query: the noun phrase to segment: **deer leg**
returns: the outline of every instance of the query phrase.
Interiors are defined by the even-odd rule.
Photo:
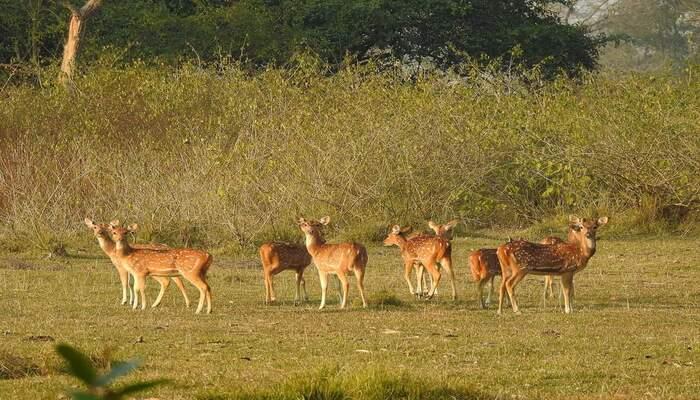
[[[507,276],[505,271],[503,271],[502,274],[499,290],[499,302],[497,314],[502,314],[502,308],[503,302],[506,292],[506,282],[508,277]]]
[[[160,277],[152,276],[152,278],[156,280],[160,285],[160,290],[158,295],[155,301],[152,305],[151,307],[153,308],[157,307],[160,303],[165,292],[170,283],[168,278],[166,277]]]
[[[296,286],[294,302],[295,305],[299,304],[301,293],[300,295],[301,289],[301,281],[303,280],[302,273],[304,273],[298,270],[296,271],[295,272],[295,282]]]
[[[491,275],[489,279],[489,290],[487,300],[486,302],[490,307],[492,295],[494,294],[494,283],[495,275]]]
[[[485,283],[485,280],[481,279],[477,282],[476,288],[478,289],[476,291],[477,295],[477,303],[482,309],[486,308],[483,297],[483,287]]]
[[[341,272],[337,274],[338,279],[340,282],[342,289],[342,300],[340,308],[343,309],[345,308],[347,300],[349,287],[349,283],[346,275],[342,272]]]
[[[270,283],[269,283],[271,279],[270,273],[267,271],[263,271],[263,275],[265,291],[265,298],[264,302],[265,304],[269,304],[271,303],[270,296]]]
[[[564,298],[565,306],[565,313],[570,314],[573,310],[573,306],[571,297],[573,290],[573,273],[569,273],[561,276],[561,281]]]
[[[422,264],[414,261],[413,266],[415,270],[416,276],[416,284],[415,293],[412,293],[418,296],[422,296],[424,292],[425,284],[424,286],[425,281],[424,274],[424,268]]]
[[[355,267],[354,272],[356,278],[358,290],[360,293],[363,305],[363,309],[367,307],[367,303],[364,291],[364,286],[363,282],[364,278],[364,271],[365,270],[356,268]]]
[[[437,268],[435,260],[429,260],[427,264],[425,265],[427,270],[431,274],[432,278],[433,284],[429,293],[428,294],[427,299],[431,299],[434,295],[436,291],[440,281],[441,275]]]
[[[515,299],[514,290],[517,284],[523,279],[526,274],[523,270],[519,270],[506,281],[506,286],[514,313],[518,314],[520,313],[519,308]]]
[[[299,273],[300,279],[301,288],[302,288],[304,296],[304,301],[308,301],[309,300],[305,284],[305,280],[303,276],[304,271],[302,268]]]
[[[274,282],[272,273],[270,273],[268,281],[269,291],[270,298],[270,302],[273,303],[276,301],[276,295],[274,289]]]
[[[206,294],[207,310],[207,314],[211,314],[212,306],[212,300],[211,289],[207,282],[204,279],[204,283],[206,286]]]
[[[404,277],[409,287],[409,290],[412,295],[416,295],[417,294],[414,290],[412,283],[411,284],[410,274],[413,267],[413,262],[411,261],[404,261]]]
[[[178,288],[182,294],[183,297],[185,301],[186,306],[188,309],[190,305],[190,301],[187,294],[182,281],[180,277],[171,277],[172,280]]]
[[[205,285],[203,285],[201,281],[194,279],[190,281],[196,286],[200,293],[200,296],[198,301],[198,305],[196,310],[195,313],[198,314],[202,311],[206,298],[206,290]]]
[[[447,272],[449,277],[450,277],[450,281],[452,292],[452,300],[456,302],[456,286],[454,272],[451,265],[451,259],[448,257],[444,257],[440,262],[441,267]]]
[[[135,284],[134,286],[135,292],[134,294],[136,298],[132,309],[138,309],[138,296],[140,293],[141,301],[141,307],[144,311],[146,307],[145,280],[145,276],[135,275]]]
[[[125,269],[121,268],[117,268],[117,270],[122,290],[122,296],[121,305],[127,304],[127,288],[129,288],[129,300],[131,300],[131,290],[129,287],[129,273]]]
[[[319,309],[319,310],[324,308],[325,307],[326,299],[326,294],[328,282],[328,274],[319,270],[319,278],[321,289],[321,303]]]

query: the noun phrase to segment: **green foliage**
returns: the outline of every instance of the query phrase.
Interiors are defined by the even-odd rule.
[[[75,400],[116,400],[121,399],[128,395],[143,391],[167,382],[166,380],[155,380],[130,384],[116,389],[109,387],[118,379],[138,368],[139,362],[135,361],[112,363],[111,369],[102,375],[98,375],[98,372],[92,363],[89,357],[69,345],[63,344],[56,345],[56,352],[68,363],[69,373],[80,381],[87,387],[87,391],[82,391],[71,392],[71,397]]]
[[[71,97],[59,90],[17,86],[5,88],[0,104],[0,237],[47,251],[68,244],[93,242],[81,221],[86,215],[105,222],[115,218],[140,224],[142,239],[163,241],[172,245],[240,249],[268,240],[302,238],[294,222],[300,215],[308,218],[333,217],[328,236],[365,241],[381,240],[389,224],[413,225],[415,229],[426,229],[425,220],[444,221],[460,217],[472,227],[494,226],[521,227],[554,215],[626,212],[646,205],[654,219],[664,219],[668,208],[697,209],[700,198],[700,135],[696,111],[700,105],[700,88],[695,69],[684,75],[652,76],[641,74],[584,76],[582,82],[563,79],[535,85],[537,72],[524,71],[521,79],[489,69],[472,69],[468,80],[425,75],[409,85],[401,69],[378,73],[371,64],[347,67],[327,78],[323,64],[303,61],[293,69],[271,69],[251,77],[234,64],[211,70],[188,65],[174,70],[157,70],[137,64],[121,69],[97,68],[77,82],[81,94]],[[662,225],[673,231],[686,221],[683,212]]]
[[[565,25],[547,8],[548,1],[477,0],[468,2],[457,0],[331,0],[274,0],[210,1],[123,0],[116,2],[105,2],[97,15],[88,21],[82,46],[82,60],[92,63],[116,48],[117,61],[129,63],[138,60],[178,62],[184,59],[208,62],[231,57],[254,66],[280,65],[287,62],[300,50],[309,49],[337,70],[348,55],[361,60],[378,57],[407,62],[423,62],[445,70],[470,60],[505,58],[515,47],[523,52],[522,60],[527,66],[542,65],[550,75],[562,70],[575,74],[580,68],[593,69],[604,38],[590,35],[584,27]],[[58,2],[44,0],[22,2],[0,0],[0,5],[6,5],[0,18],[0,62],[51,59],[59,56],[69,14]]]

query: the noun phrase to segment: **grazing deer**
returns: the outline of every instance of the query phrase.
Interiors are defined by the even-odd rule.
[[[364,246],[358,243],[350,242],[335,244],[325,243],[320,229],[330,222],[330,217],[326,216],[317,221],[300,218],[297,223],[305,236],[306,248],[312,259],[318,271],[321,288],[321,302],[319,310],[325,307],[328,278],[328,274],[335,274],[341,282],[342,290],[342,301],[340,306],[341,310],[346,306],[349,287],[347,276],[350,272],[354,273],[364,308],[367,307],[363,284],[364,276],[368,259],[367,252]]]
[[[430,236],[424,235],[407,239],[405,235],[407,229],[403,229],[398,225],[394,225],[387,237],[383,242],[384,246],[390,246],[394,245],[399,246],[404,263],[404,277],[409,287],[411,294],[416,294],[413,289],[410,279],[410,273],[416,261],[424,266],[432,276],[433,284],[427,296],[428,299],[432,298],[439,284],[441,274],[438,270],[437,266],[438,262],[450,275],[452,291],[452,299],[456,300],[456,289],[454,275],[451,263],[451,247],[450,243],[447,239],[437,236]]]
[[[520,313],[514,294],[514,290],[518,283],[529,273],[541,275],[557,275],[561,276],[565,305],[565,312],[570,314],[573,308],[571,302],[571,292],[573,288],[573,278],[576,273],[584,269],[596,250],[596,232],[599,227],[608,223],[608,217],[602,217],[595,220],[581,219],[572,215],[570,219],[570,236],[568,242],[551,244],[541,244],[518,240],[498,246],[497,253],[503,276],[500,288],[498,313],[501,314],[504,296],[507,290],[514,313]]]
[[[139,227],[134,223],[125,228],[117,226],[110,226],[112,238],[116,244],[116,257],[118,261],[135,279],[135,290],[141,294],[142,310],[146,308],[145,281],[145,276],[160,276],[165,277],[182,276],[195,286],[201,293],[196,311],[198,315],[202,310],[206,299],[207,313],[211,313],[211,291],[206,279],[207,272],[214,258],[208,253],[203,251],[185,248],[179,249],[159,250],[137,249],[128,244],[127,233],[135,232]],[[138,306],[138,295],[133,307],[135,310]]]
[[[303,288],[304,296],[304,300],[308,302],[308,297],[305,286],[305,281],[303,277],[304,270],[311,262],[311,256],[304,245],[280,242],[268,242],[260,245],[259,252],[262,264],[265,289],[265,303],[268,304],[277,300],[276,298],[273,286],[273,276],[285,270],[294,270],[296,275],[296,284],[295,305],[300,301],[300,287]]]
[[[122,288],[122,298],[121,305],[127,304],[127,290],[129,294],[130,304],[135,301],[135,296],[129,284],[129,275],[127,271],[119,262],[116,256],[116,245],[109,233],[109,225],[105,224],[97,224],[89,218],[85,218],[84,223],[92,230],[94,235],[98,241],[100,247],[109,258],[117,271]],[[170,282],[167,277],[153,276],[153,278],[160,283],[160,291],[155,302],[151,305],[156,308],[160,303],[165,292]],[[145,244],[137,245],[135,244],[131,246],[137,249],[168,250],[168,246],[157,244]],[[173,281],[180,290],[185,301],[186,306],[190,307],[190,302],[180,278],[178,277],[171,277]],[[111,221],[113,225],[118,226],[119,221]]]

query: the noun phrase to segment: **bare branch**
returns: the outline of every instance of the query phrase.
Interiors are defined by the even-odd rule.
[[[74,15],[80,15],[80,10],[76,7],[70,2],[68,0],[64,0],[62,3],[64,7],[65,7]]]
[[[81,15],[83,18],[87,18],[99,9],[100,5],[101,7],[102,0],[90,0],[80,9]]]

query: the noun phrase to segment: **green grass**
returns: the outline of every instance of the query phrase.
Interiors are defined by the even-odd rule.
[[[136,312],[119,305],[120,289],[114,269],[94,244],[90,254],[50,259],[0,255],[0,361],[16,359],[42,373],[14,374],[12,379],[0,378],[0,399],[52,398],[78,383],[66,374],[52,348],[59,342],[72,343],[98,359],[110,356],[118,360],[142,356],[144,365],[128,379],[171,378],[172,384],[154,389],[145,396],[167,399],[218,398],[361,399],[408,398],[504,399],[523,398],[635,399],[700,398],[700,286],[700,256],[698,239],[666,238],[635,240],[600,240],[598,253],[576,280],[576,312],[565,316],[557,299],[543,307],[541,277],[529,276],[517,290],[523,315],[478,309],[465,257],[470,248],[497,245],[496,239],[466,238],[455,242],[459,301],[449,301],[447,280],[442,282],[440,295],[429,303],[412,298],[401,276],[398,248],[370,247],[366,286],[372,303],[367,311],[361,308],[356,287],[351,283],[351,309],[338,311],[335,293],[327,310],[318,312],[319,292],[316,270],[310,266],[305,275],[311,300],[302,306],[293,306],[293,274],[284,273],[275,279],[280,304],[263,306],[264,291],[259,266],[251,258],[218,256],[210,272],[214,309],[211,315],[194,316],[193,309],[186,310],[176,289],[170,288],[159,309]],[[148,281],[149,303],[157,293],[155,282]],[[189,294],[196,300],[195,290],[189,285]]]

